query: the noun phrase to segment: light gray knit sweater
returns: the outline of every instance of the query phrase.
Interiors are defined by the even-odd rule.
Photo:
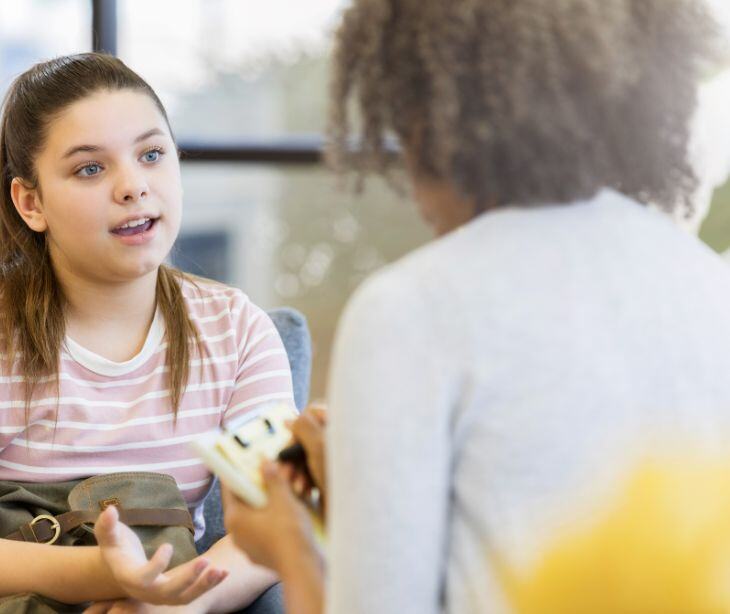
[[[643,452],[655,445],[676,445],[677,438],[696,438],[708,445],[721,445],[730,431],[730,274],[721,259],[662,215],[607,189],[588,202],[537,208],[508,208],[484,214],[463,228],[425,246],[373,276],[353,297],[339,327],[330,385],[329,475],[331,479],[328,608],[329,614],[460,614],[499,611],[505,606],[495,575],[495,560],[524,571],[558,528],[581,520],[612,491]]]

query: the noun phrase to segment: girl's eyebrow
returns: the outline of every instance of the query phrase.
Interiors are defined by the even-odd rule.
[[[86,144],[70,147],[62,157],[64,159],[68,158],[77,153],[82,152],[94,152],[101,151],[105,148],[96,145]],[[143,141],[152,136],[164,136],[165,134],[160,128],[153,128],[143,133],[134,139],[135,144]]]

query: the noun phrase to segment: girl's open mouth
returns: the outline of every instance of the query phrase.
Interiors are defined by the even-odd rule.
[[[158,218],[142,218],[142,219],[134,221],[112,230],[111,233],[121,236],[131,236],[141,234],[150,230],[157,222]]]

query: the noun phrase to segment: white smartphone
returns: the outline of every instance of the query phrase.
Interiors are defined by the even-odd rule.
[[[221,482],[243,500],[254,507],[262,507],[266,505],[267,500],[260,468],[263,459],[275,460],[280,452],[291,440],[291,430],[286,426],[285,421],[296,419],[298,413],[290,406],[283,403],[265,405],[248,412],[228,426],[226,430],[221,429],[209,432],[192,441],[193,448],[211,470],[220,478]]]

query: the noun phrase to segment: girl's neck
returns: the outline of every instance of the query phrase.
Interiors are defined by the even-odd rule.
[[[110,322],[149,321],[154,314],[156,303],[157,270],[142,277],[126,282],[103,284],[95,283],[81,278],[64,275],[65,279],[59,279],[63,290],[68,317],[80,322],[94,323],[100,321]]]
[[[65,271],[56,270],[56,274],[63,291],[66,305],[66,331],[71,338],[91,351],[118,362],[129,360],[137,354],[144,345],[156,308],[157,270],[133,280],[115,283],[100,283],[77,276]]]

